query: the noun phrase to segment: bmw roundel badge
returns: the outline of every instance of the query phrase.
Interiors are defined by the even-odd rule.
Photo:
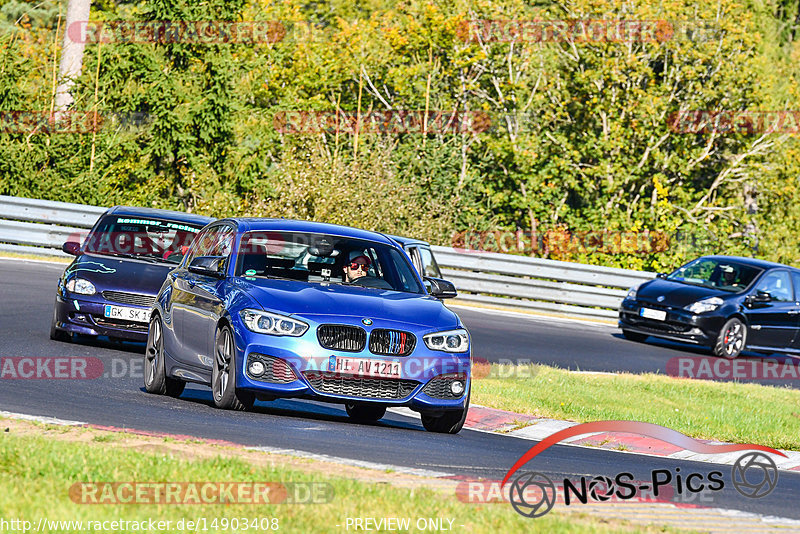
[[[364,318],[361,322],[365,325],[367,326],[372,325],[373,321],[372,320],[368,318]]]

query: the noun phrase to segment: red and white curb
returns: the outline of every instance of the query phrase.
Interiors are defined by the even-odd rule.
[[[587,434],[566,439],[560,444],[604,449],[622,453],[654,456],[726,465],[733,465],[742,453],[704,454],[695,453],[656,439],[628,433],[603,432]],[[580,424],[576,422],[542,418],[475,405],[471,405],[464,428],[477,431],[496,433],[533,441],[540,441],[561,430]],[[800,471],[800,452],[796,451],[781,450],[788,458],[774,457],[777,467],[783,470]],[[409,416],[418,416],[415,412],[405,408],[393,408],[388,411]],[[698,439],[701,443],[714,444],[727,444],[724,442]]]

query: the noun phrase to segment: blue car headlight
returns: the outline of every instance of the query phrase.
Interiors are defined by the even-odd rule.
[[[241,317],[248,329],[254,332],[271,335],[297,337],[301,336],[308,330],[309,326],[304,322],[286,316],[253,309],[245,309],[240,312]]]
[[[628,299],[636,299],[637,295],[638,287],[640,286],[634,286],[629,289],[625,298]]]
[[[433,333],[422,336],[427,347],[431,350],[448,352],[453,353],[461,353],[466,352],[469,348],[469,337],[466,329],[458,329]]]
[[[92,295],[96,293],[96,289],[94,285],[89,281],[82,278],[75,277],[66,282],[66,286],[67,290],[73,293],[85,295]]]
[[[716,310],[720,306],[725,302],[720,297],[710,297],[695,302],[685,307],[684,309],[695,314],[699,314]]]

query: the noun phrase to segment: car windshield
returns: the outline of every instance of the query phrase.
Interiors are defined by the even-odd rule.
[[[135,258],[154,262],[179,263],[202,225],[191,224],[159,218],[124,216],[107,216],[101,220],[87,238],[83,246],[84,251],[90,253]]]
[[[253,231],[242,234],[237,261],[236,276],[276,278],[323,284],[341,284],[414,293],[425,293],[423,288],[414,274],[414,268],[400,251],[389,245],[376,242],[339,236],[299,232]]]
[[[683,266],[667,276],[666,279],[687,284],[711,288],[729,292],[741,292],[763,271],[759,268],[724,259],[712,258],[699,258]]]

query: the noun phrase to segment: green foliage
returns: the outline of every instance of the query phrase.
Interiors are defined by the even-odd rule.
[[[795,202],[800,163],[798,135],[730,133],[683,134],[670,129],[669,116],[682,110],[800,110],[796,3],[668,0],[628,3],[607,0],[442,2],[422,0],[307,3],[298,1],[151,1],[93,4],[92,19],[280,21],[287,32],[278,42],[197,44],[179,42],[87,44],[83,71],[76,88],[76,109],[114,117],[99,132],[80,135],[0,133],[0,193],[107,205],[121,203],[184,209],[220,216],[246,214],[309,218],[413,235],[446,245],[460,231],[534,231],[543,241],[533,253],[556,259],[664,271],[702,252],[720,252],[753,255],[790,263],[799,261],[800,206]],[[57,4],[30,4],[13,0],[0,6],[0,19],[15,29],[0,40],[0,110],[51,109]],[[492,118],[492,128],[483,132],[386,134],[337,132],[294,135],[276,129],[275,114],[290,110],[339,111],[355,115],[387,110],[482,111]],[[670,20],[676,34],[658,41],[589,42],[481,41],[466,38],[464,22],[479,20]],[[556,246],[554,236],[601,230],[680,236],[659,249],[625,246],[612,250]],[[148,116],[142,124],[118,119],[132,113]]]

